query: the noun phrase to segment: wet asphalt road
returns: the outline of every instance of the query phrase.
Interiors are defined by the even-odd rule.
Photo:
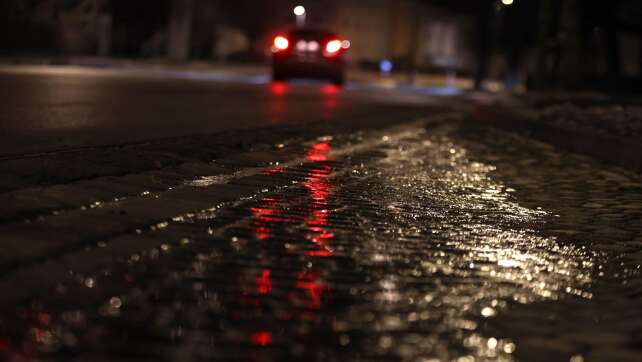
[[[374,126],[362,125],[363,130],[333,129],[332,135],[312,136],[329,128],[291,129],[287,137],[269,132],[248,147],[232,148],[234,133],[220,138],[186,138],[175,142],[118,148],[4,161],[15,168],[53,164],[47,178],[21,177],[34,184],[29,187],[9,187],[0,194],[0,229],[3,252],[0,258],[0,357],[13,361],[478,361],[639,361],[642,342],[642,186],[634,175],[533,141],[467,122],[465,115],[434,112],[417,122]],[[76,163],[65,170],[91,169],[90,165],[110,159],[138,164],[126,170],[95,167],[92,175],[80,173],[76,180],[51,178],[64,163]],[[160,162],[141,169],[138,163],[149,158]]]
[[[352,85],[342,88],[322,83],[301,82],[297,84],[269,83],[267,78],[243,77],[213,81],[207,77],[173,72],[164,73],[151,70],[140,70],[61,67],[0,67],[0,155],[12,155],[91,146],[120,144],[187,135],[318,121],[343,122],[373,114],[389,112],[391,107],[420,107],[430,101],[431,97],[422,97]]]

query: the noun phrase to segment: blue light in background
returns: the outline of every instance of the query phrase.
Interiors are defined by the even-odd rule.
[[[388,74],[392,71],[393,67],[393,65],[391,61],[387,59],[384,59],[380,61],[379,65],[381,73]]]

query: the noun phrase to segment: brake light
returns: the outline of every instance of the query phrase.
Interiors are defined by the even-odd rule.
[[[274,47],[278,50],[286,50],[289,46],[289,40],[283,36],[276,36],[274,40]]]
[[[330,41],[326,44],[326,49],[325,47],[326,52],[330,54],[334,54],[338,52],[342,47],[342,42],[339,40],[335,39]]]

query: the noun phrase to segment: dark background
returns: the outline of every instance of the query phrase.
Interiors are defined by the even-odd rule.
[[[393,1],[379,0],[309,0],[300,2],[309,9],[308,23],[317,26],[351,29],[353,33],[378,31],[377,21],[396,24],[394,34],[381,33],[381,37],[398,37],[387,43],[388,50],[373,54],[355,49],[351,63],[356,66],[375,68],[380,60],[386,58],[395,60],[395,71],[455,72],[473,77],[479,89],[487,78],[503,80],[510,91],[520,83],[529,89],[565,88],[570,89],[602,89],[628,91],[640,91],[642,70],[642,2],[633,0],[588,1],[584,0],[515,0],[509,6],[498,0],[397,0]],[[135,0],[5,0],[0,3],[0,56],[7,58],[43,56],[56,57],[57,61],[72,56],[101,56],[134,59],[166,58],[176,62],[199,60],[222,62],[264,62],[266,45],[275,30],[295,24],[290,9],[299,2],[286,0]],[[456,24],[456,55],[427,54],[421,47],[430,48],[429,42],[443,37],[429,37],[431,23]],[[243,39],[243,48],[220,52],[226,29],[231,29]],[[387,6],[414,9],[408,12],[391,12],[390,18],[367,19],[373,9]],[[361,40],[357,36],[354,40],[357,46],[372,42],[372,38]],[[190,34],[179,33],[181,21]]]

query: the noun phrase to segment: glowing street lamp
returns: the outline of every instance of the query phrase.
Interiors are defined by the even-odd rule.
[[[296,16],[300,16],[304,15],[306,11],[304,7],[300,5],[299,5],[295,7],[293,11]]]
[[[501,0],[502,4],[507,6],[513,4],[514,0]]]
[[[294,15],[296,16],[296,20],[297,26],[302,27],[305,25],[306,19],[306,10],[304,6],[300,5],[297,5],[293,10]]]

